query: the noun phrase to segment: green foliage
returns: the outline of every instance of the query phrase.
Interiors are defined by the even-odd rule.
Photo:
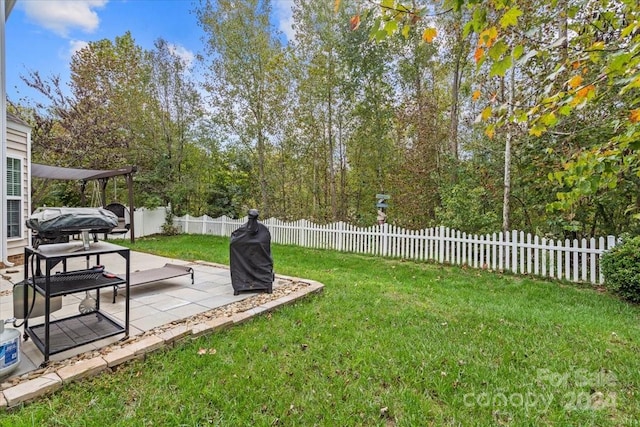
[[[492,196],[485,186],[477,186],[476,183],[468,182],[462,182],[448,187],[443,188],[441,194],[441,207],[436,208],[436,215],[437,223],[461,231],[472,234],[485,234],[495,232],[500,229],[500,221],[494,207],[499,201],[493,200]]]
[[[168,236],[173,236],[179,234],[179,229],[174,225],[173,221],[175,216],[171,208],[167,208],[165,216],[165,223],[161,225],[162,234]]]
[[[32,207],[34,211],[37,207],[47,206],[53,207],[56,206],[69,206],[71,207],[80,205],[80,195],[79,186],[76,182],[58,181],[50,183],[46,183],[42,179],[34,178],[31,184],[36,188],[45,187],[46,191],[41,191],[42,197],[33,197],[32,202]]]
[[[631,302],[640,303],[640,235],[627,239],[604,254],[601,260],[601,268],[604,275],[606,288],[612,292]]]
[[[550,208],[570,214],[583,203],[585,197],[616,188],[621,174],[640,175],[640,18],[640,10],[636,0],[591,0],[531,2],[527,0],[498,0],[489,2],[473,0],[452,0],[444,3],[444,8],[450,7],[465,15],[464,34],[473,45],[477,73],[474,100],[484,105],[477,121],[484,123],[486,135],[493,138],[497,130],[508,128],[513,132],[514,122],[537,138],[548,132],[556,132],[569,142],[577,138],[574,134],[562,133],[558,129],[564,122],[583,119],[586,106],[593,105],[596,112],[589,118],[595,123],[613,124],[614,132],[594,145],[580,147],[562,160],[565,165],[556,165],[552,178],[565,186]],[[406,33],[402,25],[420,26],[419,21],[407,21],[408,12],[422,15],[432,8],[405,1],[376,2],[366,16],[374,16],[379,28],[375,34],[375,39],[384,40],[395,32]],[[510,72],[526,77],[505,91],[505,78]],[[504,96],[507,91],[516,91],[518,95],[515,101]],[[629,211],[628,215],[640,216],[637,211]],[[385,25],[397,20],[401,25]],[[615,99],[613,109],[606,104]]]

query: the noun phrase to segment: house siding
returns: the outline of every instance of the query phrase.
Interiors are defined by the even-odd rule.
[[[24,255],[24,248],[29,245],[30,237],[30,231],[25,227],[25,222],[31,212],[30,183],[30,160],[31,131],[29,127],[21,121],[8,117],[7,122],[7,157],[12,158],[19,159],[21,163],[21,174],[22,178],[21,193],[21,222],[20,237],[12,238],[7,239],[7,257],[9,262],[22,264]],[[2,180],[6,186],[6,178]]]

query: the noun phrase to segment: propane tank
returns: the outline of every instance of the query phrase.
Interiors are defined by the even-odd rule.
[[[0,320],[0,377],[10,373],[16,368],[17,368],[20,362],[20,333],[18,330],[10,328],[5,329],[5,324],[14,320],[12,318],[7,320]]]

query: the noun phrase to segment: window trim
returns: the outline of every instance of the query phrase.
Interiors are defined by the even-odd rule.
[[[6,171],[7,175],[6,186],[7,210],[7,240],[10,241],[20,240],[24,239],[23,214],[24,199],[23,192],[23,183],[24,179],[23,175],[24,159],[16,156],[7,155],[6,159],[7,159]],[[18,234],[13,236],[9,236],[9,212],[8,207],[9,201],[19,201],[18,224],[17,222],[18,230]],[[19,188],[20,196],[10,195],[9,187],[10,183],[8,179],[8,174],[16,169],[9,169],[9,160],[18,162],[19,180]]]

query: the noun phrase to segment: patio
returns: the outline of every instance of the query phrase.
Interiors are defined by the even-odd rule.
[[[1,381],[0,407],[14,406],[60,387],[63,383],[96,373],[136,357],[144,357],[145,353],[173,343],[176,339],[211,332],[220,327],[239,322],[322,289],[322,285],[316,282],[277,275],[273,287],[273,295],[256,292],[242,292],[236,296],[232,287],[229,269],[225,266],[200,261],[188,262],[132,251],[130,255],[130,272],[162,267],[167,263],[186,265],[194,269],[194,285],[188,275],[146,284],[130,289],[130,314],[129,339],[122,341],[123,335],[107,338],[50,356],[49,363],[43,366],[44,356],[31,340],[21,340],[21,362],[15,370],[2,376]],[[13,317],[12,285],[21,281],[24,276],[24,266],[3,269],[0,287],[0,320]],[[112,304],[113,292],[111,288],[103,288],[100,293],[100,310],[124,324],[125,301],[126,290],[120,289],[117,293],[116,302]],[[86,297],[84,292],[62,296],[62,308],[51,314],[51,321],[78,314],[80,302]],[[123,273],[125,265],[119,254],[104,255],[101,261],[110,271],[119,274]],[[232,307],[245,300],[247,307],[222,313],[214,312],[220,319],[213,321],[205,316],[212,311],[227,306]],[[69,260],[68,271],[86,268],[86,261],[81,257]],[[96,353],[99,360],[89,363],[83,368],[79,361],[96,359]],[[43,316],[29,320],[30,324],[43,323]],[[75,365],[74,374],[65,374],[64,368]],[[110,351],[121,355],[109,358]],[[12,324],[6,324],[6,328],[13,328]],[[249,304],[253,299],[258,299],[255,303]],[[130,350],[123,352],[129,344]]]

